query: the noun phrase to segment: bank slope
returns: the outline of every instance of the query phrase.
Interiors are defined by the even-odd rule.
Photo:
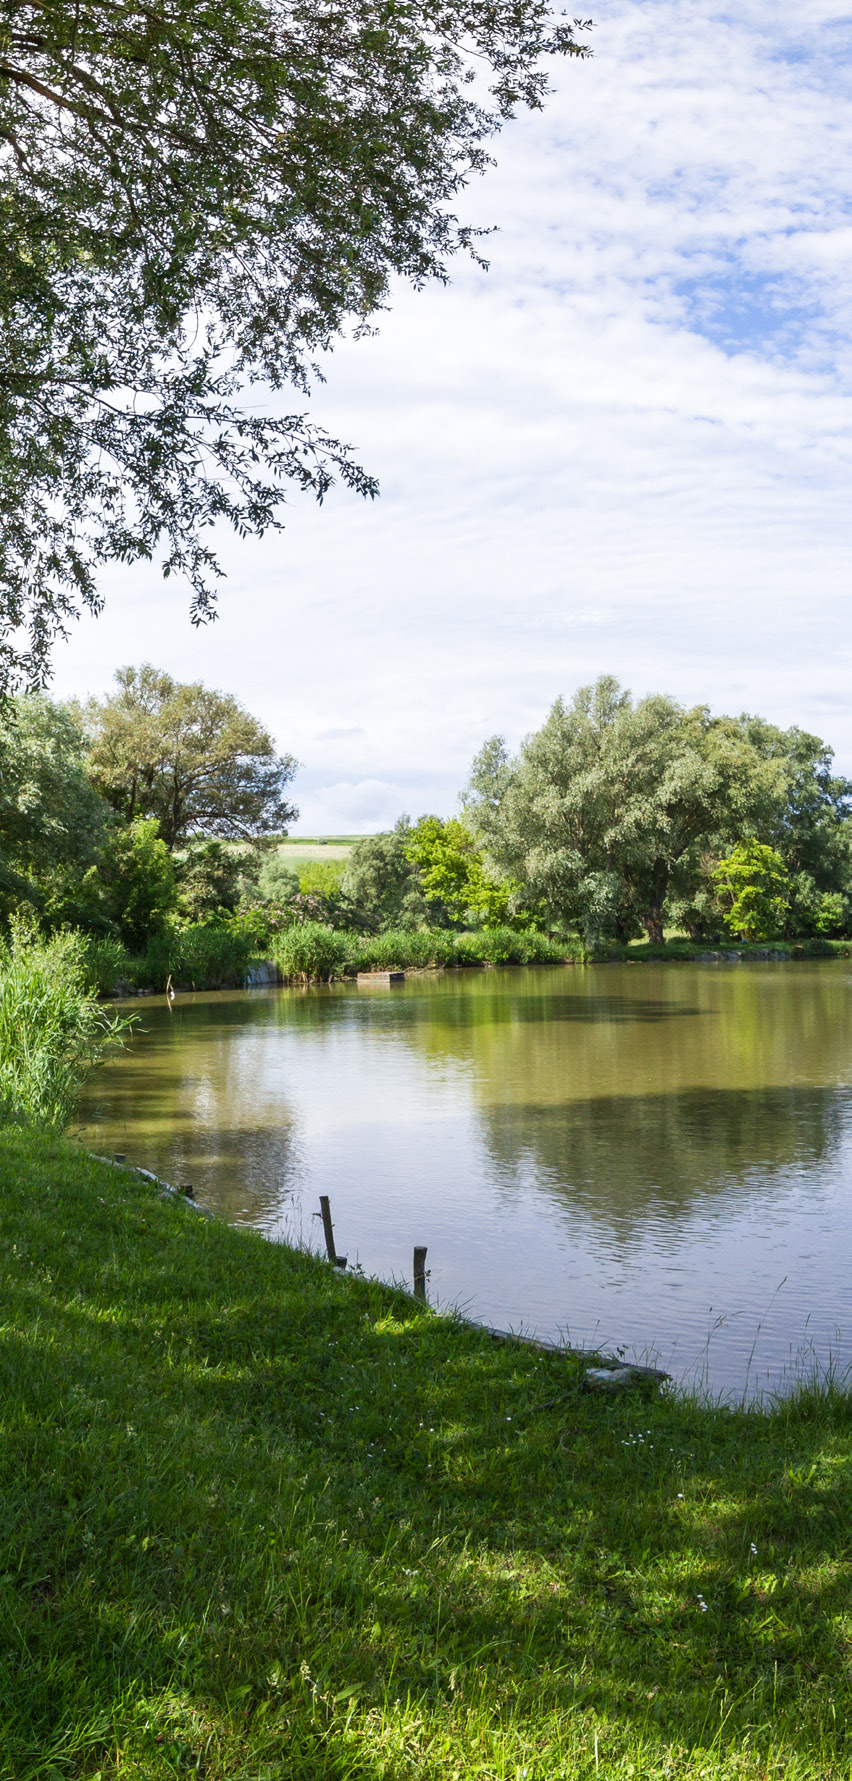
[[[676,1399],[602,1401],[583,1392],[572,1362],[496,1344],[393,1293],[161,1199],[149,1182],[78,1151],[7,1132],[0,1135],[2,1641],[0,1775],[22,1781],[54,1776],[123,1781],[197,1775],[212,1781],[504,1778],[848,1776],[850,1753],[852,1412],[842,1393],[810,1393],[771,1415],[710,1410]]]

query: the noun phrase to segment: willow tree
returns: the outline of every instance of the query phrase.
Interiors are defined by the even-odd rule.
[[[367,497],[377,493],[373,478],[299,408],[322,354],[346,328],[362,329],[387,300],[390,280],[445,280],[451,254],[475,238],[453,215],[453,201],[470,176],[486,166],[488,140],[520,106],[538,107],[547,89],[546,57],[585,54],[574,25],[554,21],[542,0],[125,0],[0,0],[0,627],[4,633],[0,686],[45,677],[51,641],[81,607],[99,610],[98,565],[161,555],[163,571],[188,577],[196,622],[212,612],[218,568],[208,533],[221,520],[245,535],[280,524],[285,489],[293,483],[322,499],[335,477]]]
[[[665,695],[651,695],[637,701],[606,675],[592,687],[581,688],[570,703],[557,699],[541,729],[526,739],[516,759],[510,759],[500,738],[493,738],[477,756],[466,798],[468,818],[494,862],[543,904],[552,918],[580,927],[590,939],[609,934],[625,941],[645,928],[651,941],[661,941],[667,901],[687,863],[696,874],[702,847],[717,847],[769,819],[785,796],[785,762],[761,756],[745,733],[744,720],[712,717],[705,706],[687,710]]]

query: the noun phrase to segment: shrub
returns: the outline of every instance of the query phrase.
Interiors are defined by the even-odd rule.
[[[713,878],[726,924],[730,932],[753,942],[772,939],[782,933],[789,905],[790,877],[781,856],[769,846],[753,840],[737,842],[729,856],[714,869]]]
[[[164,991],[170,976],[176,989],[216,989],[236,987],[244,982],[252,958],[257,950],[253,934],[233,930],[224,923],[197,923],[179,927],[175,926],[151,936],[144,953],[130,962],[131,973],[138,986]]]
[[[292,927],[274,938],[274,955],[281,972],[286,978],[327,981],[342,974],[347,962],[347,942],[345,936],[322,923],[306,922]]]
[[[182,916],[190,922],[200,922],[214,915],[219,910],[235,911],[240,897],[241,881],[245,874],[245,863],[242,856],[219,840],[211,839],[192,847],[180,856],[173,856],[178,885],[178,907]]]
[[[820,896],[815,915],[815,925],[819,935],[841,935],[848,922],[849,911],[847,900],[840,892],[826,892]]]
[[[88,935],[84,943],[84,965],[87,986],[102,994],[114,994],[122,979],[130,981],[132,974],[129,956],[121,940],[111,935]]]
[[[176,902],[177,888],[174,867],[166,845],[159,835],[159,825],[155,819],[138,818],[126,828],[113,828],[96,864],[87,875],[85,883],[89,896],[98,896],[109,920],[118,926],[122,939],[132,950],[143,946],[150,932],[161,930]]]
[[[0,950],[0,1121],[60,1131],[71,1120],[83,1083],[102,1060],[121,1043],[131,1021],[112,1018],[98,1004],[90,980],[86,941],[81,935],[67,930],[46,938],[20,921],[13,923],[9,943]]]

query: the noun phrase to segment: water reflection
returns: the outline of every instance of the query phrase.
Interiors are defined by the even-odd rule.
[[[850,970],[845,963],[813,965],[498,971],[410,979],[401,990],[339,988],[181,998],[174,1008],[142,1003],[143,1027],[130,1051],[100,1076],[88,1100],[84,1138],[95,1147],[121,1150],[173,1181],[186,1180],[224,1216],[258,1225],[272,1235],[311,1235],[318,1193],[331,1192],[341,1246],[379,1276],[408,1277],[413,1242],[428,1243],[433,1292],[492,1321],[655,1349],[682,1373],[698,1365],[715,1386],[737,1389],[747,1374],[777,1381],[802,1343],[846,1357],[852,1263],[848,1194],[852,1141]],[[748,1361],[759,1322],[758,1364]]]
[[[526,1184],[532,1169],[556,1201],[571,1215],[580,1209],[623,1239],[650,1215],[680,1222],[696,1214],[697,1203],[723,1200],[728,1212],[745,1198],[772,1196],[778,1175],[792,1170],[805,1174],[836,1158],[848,1128],[849,1107],[840,1091],[789,1089],[689,1091],[676,1095],[607,1096],[552,1107],[514,1102],[486,1108],[482,1127],[503,1191],[513,1184]]]

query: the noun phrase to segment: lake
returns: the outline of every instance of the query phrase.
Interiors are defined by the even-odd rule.
[[[318,1197],[330,1194],[338,1249],[372,1275],[411,1282],[413,1245],[428,1245],[429,1297],[489,1323],[655,1359],[679,1378],[734,1397],[784,1386],[801,1367],[852,1364],[852,962],[814,962],[471,970],[412,976],[401,987],[336,986],[179,996],[171,1009],[161,997],[133,1003],[141,1024],[128,1051],[98,1074],[87,1094],[80,1137],[93,1150],[119,1151],[173,1183],[192,1182],[197,1198],[233,1222],[321,1248]]]

